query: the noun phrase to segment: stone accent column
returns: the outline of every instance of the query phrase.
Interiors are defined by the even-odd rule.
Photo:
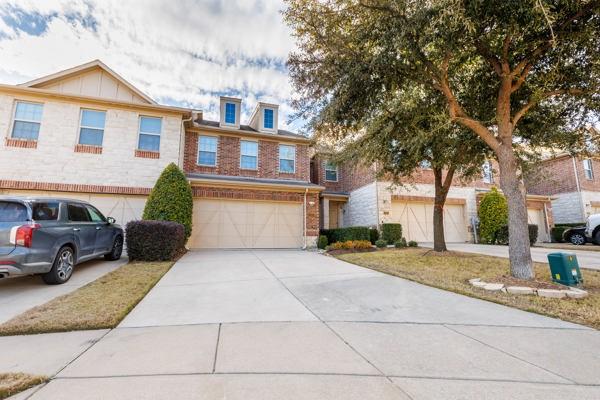
[[[329,229],[329,199],[325,197],[323,199],[323,229]]]

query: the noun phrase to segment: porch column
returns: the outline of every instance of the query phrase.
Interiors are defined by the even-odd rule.
[[[325,197],[323,199],[323,229],[329,229],[329,199]]]

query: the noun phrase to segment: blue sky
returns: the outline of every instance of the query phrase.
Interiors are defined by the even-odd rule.
[[[282,0],[82,0],[78,1],[64,0],[0,0],[0,83],[16,84],[96,59],[100,59],[140,89],[160,103],[202,109],[207,118],[218,119],[218,95],[241,97],[244,106],[242,122],[247,119],[257,100],[279,103],[284,125],[293,111],[289,104],[293,94],[285,64],[289,52],[293,50],[294,42],[281,17]],[[299,128],[301,123],[297,121],[288,126],[292,129]]]

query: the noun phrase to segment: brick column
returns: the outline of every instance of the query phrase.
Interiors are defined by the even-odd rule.
[[[323,199],[323,229],[329,229],[329,199],[325,197]]]

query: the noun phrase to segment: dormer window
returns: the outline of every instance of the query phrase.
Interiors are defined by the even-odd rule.
[[[271,109],[264,109],[264,128],[267,129],[273,129],[274,125],[274,111]]]
[[[236,105],[233,103],[226,103],[225,106],[225,123],[235,125],[236,123]]]

